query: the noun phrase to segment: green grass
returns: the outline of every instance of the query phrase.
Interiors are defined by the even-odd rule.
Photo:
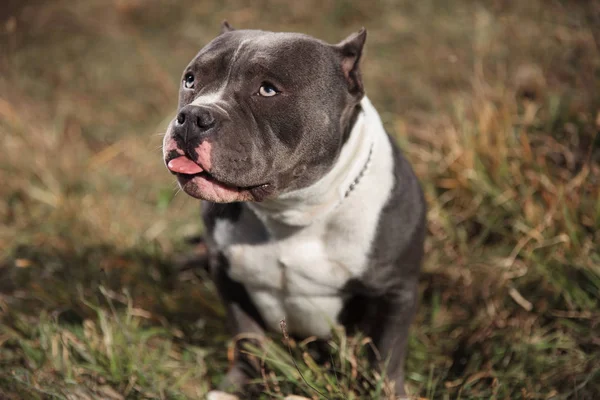
[[[429,207],[426,258],[420,283],[421,305],[411,332],[407,365],[407,390],[418,399],[599,399],[600,393],[600,96],[597,89],[600,78],[600,16],[594,2],[441,1],[357,2],[338,0],[296,2],[290,5],[274,1],[166,3],[134,0],[70,2],[52,1],[10,2],[0,13],[0,277],[0,399],[197,399],[218,383],[228,366],[232,341],[225,328],[225,316],[212,284],[201,271],[179,270],[175,260],[194,247],[184,239],[201,231],[197,202],[178,192],[160,157],[161,133],[174,113],[181,70],[202,45],[215,35],[225,17],[235,26],[306,32],[333,42],[365,25],[369,31],[364,62],[364,82],[390,133],[398,140],[423,183]],[[268,399],[294,394],[319,399],[389,399],[388,383],[381,372],[368,367],[364,355],[370,341],[335,330],[330,359],[316,364],[309,341],[297,344],[276,333],[246,349],[265,367],[252,388],[254,397]]]

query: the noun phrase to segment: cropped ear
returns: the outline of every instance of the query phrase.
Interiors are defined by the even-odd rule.
[[[336,45],[334,47],[341,56],[341,65],[342,71],[348,83],[348,89],[351,94],[361,96],[364,94],[364,90],[359,65],[361,56],[366,39],[367,33],[366,29],[363,27],[357,32],[352,34]]]
[[[230,25],[225,19],[222,23],[221,28],[221,34],[232,31],[236,30],[232,27]]]

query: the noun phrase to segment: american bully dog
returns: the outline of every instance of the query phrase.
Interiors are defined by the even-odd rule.
[[[365,94],[359,64],[367,33],[364,29],[333,45],[304,34],[232,29],[225,21],[221,33],[194,57],[182,74],[178,111],[165,136],[163,146],[164,162],[186,193],[201,200],[210,272],[227,310],[232,335],[280,330],[280,321],[285,320],[289,334],[298,338],[313,336],[327,340],[335,323],[343,325],[349,333],[359,331],[371,337],[387,365],[387,376],[394,382],[397,395],[404,395],[404,364],[408,332],[417,305],[417,283],[423,251],[426,208],[421,187],[412,169],[383,126],[377,111]],[[239,353],[220,389],[239,393],[253,372],[253,363]],[[208,397],[217,399],[222,392],[214,391]]]

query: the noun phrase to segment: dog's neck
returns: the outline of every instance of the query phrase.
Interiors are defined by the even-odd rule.
[[[375,143],[385,132],[378,114],[369,99],[365,96],[360,103],[362,110],[357,117],[349,136],[341,151],[337,160],[329,172],[311,186],[291,192],[283,194],[276,198],[257,203],[248,203],[260,218],[275,221],[290,226],[306,226],[325,217],[337,208],[342,205],[346,197],[351,196],[352,192],[366,175],[372,160],[376,156],[373,152]]]

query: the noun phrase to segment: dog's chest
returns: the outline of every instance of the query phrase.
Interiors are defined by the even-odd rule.
[[[366,267],[369,241],[361,240],[360,235],[346,234],[330,224],[314,224],[309,227],[280,229],[265,226],[249,209],[245,209],[237,221],[217,220],[212,237],[218,249],[223,252],[229,263],[228,273],[231,278],[243,284],[270,329],[278,330],[280,321],[285,318],[290,333],[306,336],[312,335],[327,337],[343,305],[341,290],[349,280],[360,275]]]

